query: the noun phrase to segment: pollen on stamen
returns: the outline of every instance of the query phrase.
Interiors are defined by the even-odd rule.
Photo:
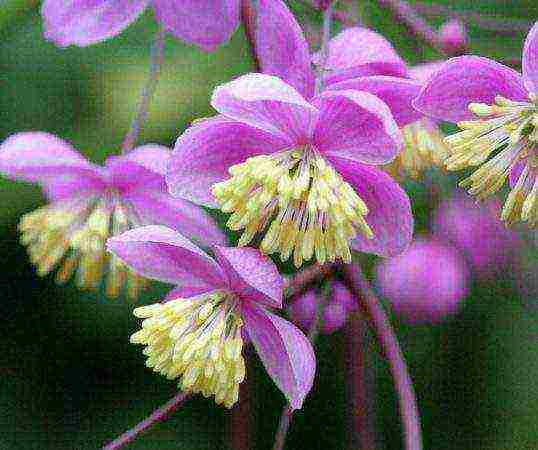
[[[368,213],[368,207],[348,183],[313,149],[302,148],[248,158],[245,162],[229,167],[230,179],[213,185],[212,192],[223,212],[232,213],[226,225],[232,230],[243,230],[238,246],[248,245],[257,235],[264,235],[259,248],[266,254],[279,253],[282,261],[288,260],[293,255],[294,266],[299,267],[314,256],[319,263],[340,259],[346,262],[351,262],[350,241],[359,233],[371,239],[374,235],[365,218]]]
[[[131,336],[131,342],[145,345],[144,354],[148,357],[146,365],[169,379],[180,378],[179,386],[184,392],[201,393],[206,397],[214,396],[216,403],[231,408],[238,399],[239,385],[245,377],[245,365],[242,353],[243,341],[241,335],[242,322],[237,309],[237,301],[230,293],[217,291],[186,299],[181,298],[134,309],[135,316],[143,318],[142,329]]]

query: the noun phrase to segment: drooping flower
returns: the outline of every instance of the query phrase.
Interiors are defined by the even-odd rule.
[[[466,258],[473,270],[475,275],[481,278],[491,278],[499,274],[514,263],[516,255],[521,244],[518,234],[512,230],[506,228],[498,218],[498,214],[501,208],[501,203],[494,197],[481,206],[468,197],[456,196],[442,202],[435,212],[433,220],[433,228],[435,236],[453,244]]]
[[[420,323],[437,322],[457,312],[468,291],[468,269],[463,259],[457,250],[441,241],[429,238],[422,238],[414,241],[406,251],[400,255],[383,261],[378,265],[376,272],[376,284],[381,294],[389,300],[394,311],[409,323]]]
[[[495,193],[510,179],[511,191],[504,205],[501,216],[508,225],[520,221],[527,222],[532,229],[538,225],[538,22],[528,34],[524,45],[522,63],[522,75],[510,68],[490,59],[474,56],[464,56],[451,59],[426,83],[414,105],[424,113],[436,119],[457,123],[462,131],[448,137],[446,141],[451,148],[451,156],[446,163],[448,170],[459,170],[469,167],[480,166],[475,172],[461,182],[461,186],[469,188],[469,193],[482,200]]]
[[[359,27],[352,27],[344,30],[331,40],[328,47],[328,56],[325,68],[327,72],[325,80],[330,90],[350,89],[365,90],[376,95],[389,105],[396,121],[402,129],[404,148],[390,164],[383,167],[395,179],[402,179],[408,176],[418,180],[426,170],[433,166],[441,167],[448,156],[448,148],[443,141],[444,136],[435,122],[421,114],[413,108],[412,102],[419,92],[421,87],[432,74],[442,66],[437,62],[408,67],[392,46],[384,37],[373,31]],[[314,54],[314,61],[320,63],[321,54]]]
[[[315,371],[315,356],[311,345],[300,329],[266,309],[282,307],[283,281],[274,264],[257,250],[248,248],[243,249],[213,246],[215,260],[202,251],[178,233],[163,226],[148,226],[132,230],[108,240],[107,248],[142,276],[178,285],[168,295],[164,301],[135,309],[134,315],[144,319],[142,329],[131,336],[131,342],[145,345],[144,354],[148,357],[146,365],[169,379],[181,378],[179,385],[184,392],[201,393],[206,397],[214,396],[217,403],[230,407],[237,401],[239,385],[245,376],[245,365],[242,353],[243,342],[242,331],[246,332],[269,374],[286,397],[294,410],[300,408],[312,385]]]
[[[321,263],[338,259],[350,262],[350,248],[382,255],[398,254],[407,246],[412,234],[412,218],[408,199],[403,190],[387,175],[373,166],[391,162],[401,148],[401,135],[387,105],[370,92],[353,90],[325,91],[314,97],[314,76],[310,64],[310,55],[300,29],[285,5],[279,1],[261,0],[259,4],[257,51],[262,69],[269,74],[247,74],[215,89],[211,103],[220,115],[191,126],[176,142],[167,177],[171,194],[232,214],[227,223],[231,229],[244,231],[238,245],[245,245],[260,236],[260,249],[266,254],[279,253],[283,262],[292,255],[297,268],[314,256]],[[302,40],[293,39],[298,34]]]
[[[63,47],[74,45],[82,47],[103,41],[116,36],[140,17],[147,8],[152,7],[156,19],[165,30],[180,39],[197,46],[206,51],[213,51],[219,45],[227,41],[239,24],[239,0],[44,0],[42,7],[42,13],[46,38]]]
[[[225,243],[225,237],[210,217],[198,207],[184,200],[172,198],[166,191],[163,174],[171,151],[165,147],[153,144],[141,146],[122,156],[110,156],[104,168],[90,163],[67,142],[53,135],[42,132],[24,132],[10,136],[0,147],[0,173],[9,178],[40,183],[49,200],[47,205],[23,216],[20,222],[21,242],[27,246],[31,261],[36,265],[38,274],[44,276],[57,267],[56,280],[61,283],[68,281],[76,271],[77,284],[82,288],[98,288],[103,277],[107,278],[106,294],[115,298],[126,285],[129,297],[135,297],[146,281],[129,270],[115,257],[107,254],[104,244],[107,238],[138,226],[157,223],[177,228],[190,237],[209,243]]]

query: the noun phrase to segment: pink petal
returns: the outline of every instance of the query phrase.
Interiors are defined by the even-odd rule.
[[[229,278],[231,288],[246,301],[258,302],[267,306],[279,308],[282,306],[283,286],[283,280],[276,267],[270,259],[262,254],[259,250],[251,248],[232,248],[215,246],[215,255],[218,262]]]
[[[524,83],[528,91],[538,94],[538,23],[537,21],[529,32],[525,41],[522,59],[522,70]]]
[[[102,169],[86,160],[78,151],[67,142],[51,134],[43,132],[21,132],[11,136],[0,145],[0,170],[6,177],[47,184],[70,186],[77,189],[80,185],[99,190],[105,188],[106,180]]]
[[[520,176],[527,163],[528,158],[524,158],[517,161],[512,168],[509,175],[509,179],[510,187],[515,187]]]
[[[381,35],[368,29],[357,27],[351,27],[341,32],[329,42],[326,68],[333,72],[326,77],[326,85],[360,76],[377,75],[405,76],[407,71],[406,65],[389,42]],[[322,56],[318,52],[314,57],[314,62],[318,65]]]
[[[284,140],[251,126],[222,117],[215,117],[203,121],[186,130],[178,139],[173,150],[166,179],[170,192],[174,196],[181,197],[199,204],[215,208],[218,207],[211,193],[211,186],[230,177],[228,170],[229,166],[245,161],[248,157],[263,154],[269,154],[283,149],[287,144]]]
[[[363,252],[376,254],[382,256],[394,256],[404,251],[411,241],[413,232],[413,218],[409,198],[403,189],[386,173],[374,168],[352,161],[333,157],[330,161],[335,168],[354,189],[366,204],[369,209],[366,220],[375,235],[371,240],[359,235],[353,240],[353,249]]]
[[[135,162],[120,156],[109,156],[106,161],[106,167],[112,186],[123,194],[125,194],[132,190],[142,189],[141,188],[154,190],[155,189],[165,189],[165,182],[163,176]]]
[[[200,295],[214,290],[214,287],[200,280],[192,279],[181,282],[181,286],[176,287],[173,289],[165,296],[164,301],[165,302],[182,298],[188,298]]]
[[[370,164],[381,164],[391,161],[395,157],[402,147],[402,137],[398,126],[394,120],[387,105],[377,97],[367,92],[351,90],[343,90],[339,91],[325,91],[313,101],[320,107],[320,116],[314,132],[313,142],[317,149],[328,156],[336,156]]]
[[[221,44],[229,40],[239,24],[239,0],[152,0],[156,18],[166,30],[178,38],[195,45],[208,52],[213,51]]]
[[[416,65],[409,68],[408,72],[408,76],[412,79],[419,81],[422,83],[426,83],[432,75],[436,72],[445,64],[446,60],[438,60],[440,61],[435,61]]]
[[[285,139],[290,145],[306,142],[317,114],[317,110],[305,100],[297,90],[276,76],[255,73],[251,73],[242,76],[230,82],[216,88],[212,97],[211,104],[218,112],[228,117],[268,132]]]
[[[445,65],[433,75],[423,87],[418,97],[414,102],[414,107],[430,117],[451,122],[457,122],[463,120],[469,120],[474,117],[468,109],[469,102],[478,102],[492,104],[496,95],[500,95],[513,100],[527,100],[527,94],[522,82],[521,75],[514,70],[492,60],[486,58],[474,56],[464,56],[450,59]]]
[[[305,335],[296,327],[289,322],[265,310],[256,304],[251,303],[243,307],[243,317],[247,331],[266,370],[276,384],[286,397],[292,409],[300,409],[313,384],[316,364],[314,350]]]
[[[314,75],[312,69],[310,52],[303,32],[293,15],[281,0],[259,0],[256,42],[256,49],[260,67],[263,73],[278,76],[296,89],[306,98],[310,98],[314,92]]]
[[[141,190],[132,191],[125,195],[123,198],[131,203],[142,220],[146,223],[170,227],[189,239],[204,245],[217,244],[226,245],[226,237],[224,233],[217,225],[213,218],[201,208],[183,199],[171,197],[168,193],[156,190]]]
[[[45,0],[41,8],[45,32],[45,37],[61,47],[65,47],[70,45],[85,46],[103,41],[117,35],[138,18],[149,4],[149,0]]]
[[[157,144],[147,144],[135,148],[122,156],[123,159],[134,162],[160,175],[165,176],[171,152],[170,148]]]
[[[412,102],[420,91],[421,86],[420,82],[408,79],[388,76],[378,75],[380,76],[361,77],[336,83],[330,86],[330,90],[346,90],[350,89],[369,92],[380,99],[389,106],[392,115],[399,127],[401,127],[419,120],[423,115],[412,107]]]
[[[162,226],[153,225],[133,229],[122,234],[108,239],[107,244],[107,249],[119,257],[139,274],[145,277],[173,284],[193,284],[197,285],[205,283],[215,288],[226,287],[225,275],[215,261],[187,239],[172,229]]]

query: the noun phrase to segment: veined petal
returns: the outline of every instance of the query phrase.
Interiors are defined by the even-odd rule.
[[[239,0],[153,0],[152,4],[155,11],[156,19],[161,22],[166,30],[175,36],[189,43],[195,44],[205,51],[213,51],[221,44],[227,41],[239,25]]]
[[[474,102],[494,104],[495,96],[500,95],[511,100],[520,101],[528,101],[527,93],[520,74],[512,69],[490,59],[476,56],[463,56],[447,60],[445,65],[434,74],[423,87],[413,106],[430,117],[455,123],[464,120],[469,120],[475,118],[468,108],[470,103]]]
[[[166,179],[170,192],[174,196],[181,197],[199,204],[215,208],[219,207],[211,193],[211,185],[229,178],[228,169],[232,165],[243,162],[249,157],[264,154],[269,154],[283,149],[287,144],[285,140],[264,131],[239,122],[222,117],[215,117],[200,122],[185,131],[178,139],[173,150]]]
[[[157,144],[152,143],[137,147],[122,156],[123,159],[134,162],[144,167],[149,170],[161,175],[165,177],[171,152],[170,148]]]
[[[218,112],[228,117],[268,132],[285,139],[289,144],[304,143],[309,136],[318,112],[316,108],[306,101],[302,95],[294,88],[276,76],[257,73],[249,73],[216,88],[212,97],[211,104]]]
[[[529,92],[532,92],[538,94],[538,22],[536,22],[528,34],[524,44],[522,60],[522,70],[524,83]]]
[[[315,373],[315,356],[312,346],[304,334],[296,327],[289,322],[265,310],[256,304],[251,303],[243,306],[243,317],[248,334],[269,375],[284,394],[293,409],[300,409],[313,384]]]
[[[409,198],[403,189],[387,174],[375,168],[352,161],[332,157],[330,162],[346,181],[350,183],[369,209],[365,219],[373,232],[373,239],[368,239],[359,234],[352,242],[353,248],[358,251],[376,254],[382,256],[394,256],[404,251],[411,241],[413,232],[413,218]]]
[[[142,189],[129,192],[122,197],[130,202],[136,210],[141,219],[146,223],[164,225],[176,230],[183,235],[196,242],[205,245],[215,244],[226,245],[226,237],[224,233],[217,225],[213,218],[200,207],[184,199],[171,197],[168,193],[157,190],[145,190],[142,185]]]
[[[311,65],[311,58],[308,46],[302,30],[294,16],[281,0],[260,0],[259,3],[256,39],[256,50],[262,72],[268,74],[277,76],[292,86],[306,98],[310,98],[314,92],[314,76]]]
[[[45,37],[60,46],[65,47],[70,45],[85,46],[100,42],[117,35],[138,18],[148,5],[150,0],[45,0],[41,8],[45,31]]]
[[[313,135],[313,141],[316,148],[322,153],[328,156],[336,156],[370,164],[381,164],[391,161],[402,148],[402,136],[397,124],[394,120],[388,107],[382,100],[367,92],[351,90],[342,90],[338,91],[326,91],[312,101],[320,107],[320,116]]]
[[[180,298],[185,299],[196,296],[213,291],[214,287],[206,283],[201,280],[192,278],[193,279],[182,281],[181,286],[178,286],[168,292],[163,301],[165,302],[178,299]]]
[[[283,280],[276,267],[270,259],[262,254],[259,250],[251,248],[234,248],[215,246],[215,255],[217,260],[227,275],[230,281],[230,285],[233,291],[246,301],[251,301],[261,303],[268,306],[279,308],[282,306],[283,287]]]
[[[165,189],[165,182],[163,176],[134,161],[127,159],[122,156],[109,156],[106,161],[106,169],[112,186],[124,195],[132,190],[143,189],[150,190],[161,189]]]
[[[330,86],[330,90],[334,91],[351,89],[355,90],[368,92],[374,95],[383,101],[389,108],[396,123],[401,127],[419,120],[423,115],[412,106],[412,101],[419,94],[421,87],[421,82],[409,79],[379,75],[380,76],[361,77],[336,83]]]
[[[325,79],[326,85],[352,78],[361,76],[380,75],[405,76],[407,71],[406,65],[389,42],[381,35],[368,29],[359,27],[351,27],[341,32],[329,42],[326,69],[332,71]],[[320,61],[321,57],[318,53],[312,58],[317,65]]]
[[[67,142],[51,134],[43,132],[22,132],[13,135],[6,139],[0,146],[0,172],[10,178],[47,184],[51,182],[55,183],[72,184],[73,180],[80,179],[83,185],[97,189],[103,188],[106,182],[102,169],[86,160],[78,151]]]
[[[107,248],[139,274],[146,277],[173,284],[196,283],[204,282],[216,289],[226,286],[225,276],[216,262],[186,238],[168,227],[152,225],[138,228],[131,230],[107,240]]]
[[[435,61],[416,65],[409,68],[408,72],[408,76],[412,79],[419,81],[423,83],[426,83],[432,75],[436,72],[445,64],[446,60],[438,60],[440,61]]]

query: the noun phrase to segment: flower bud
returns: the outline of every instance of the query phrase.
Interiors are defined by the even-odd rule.
[[[314,7],[319,9],[321,10],[325,10],[336,0],[312,0],[312,3]]]
[[[443,51],[450,56],[456,56],[465,53],[468,45],[468,37],[464,23],[457,19],[453,19],[444,23],[438,30],[439,40]]]
[[[384,260],[377,268],[376,284],[381,294],[391,302],[394,312],[408,323],[435,323],[456,312],[461,302],[468,293],[468,271],[464,261],[460,256],[456,249],[430,238],[414,240],[408,249],[402,254],[392,258]]]

